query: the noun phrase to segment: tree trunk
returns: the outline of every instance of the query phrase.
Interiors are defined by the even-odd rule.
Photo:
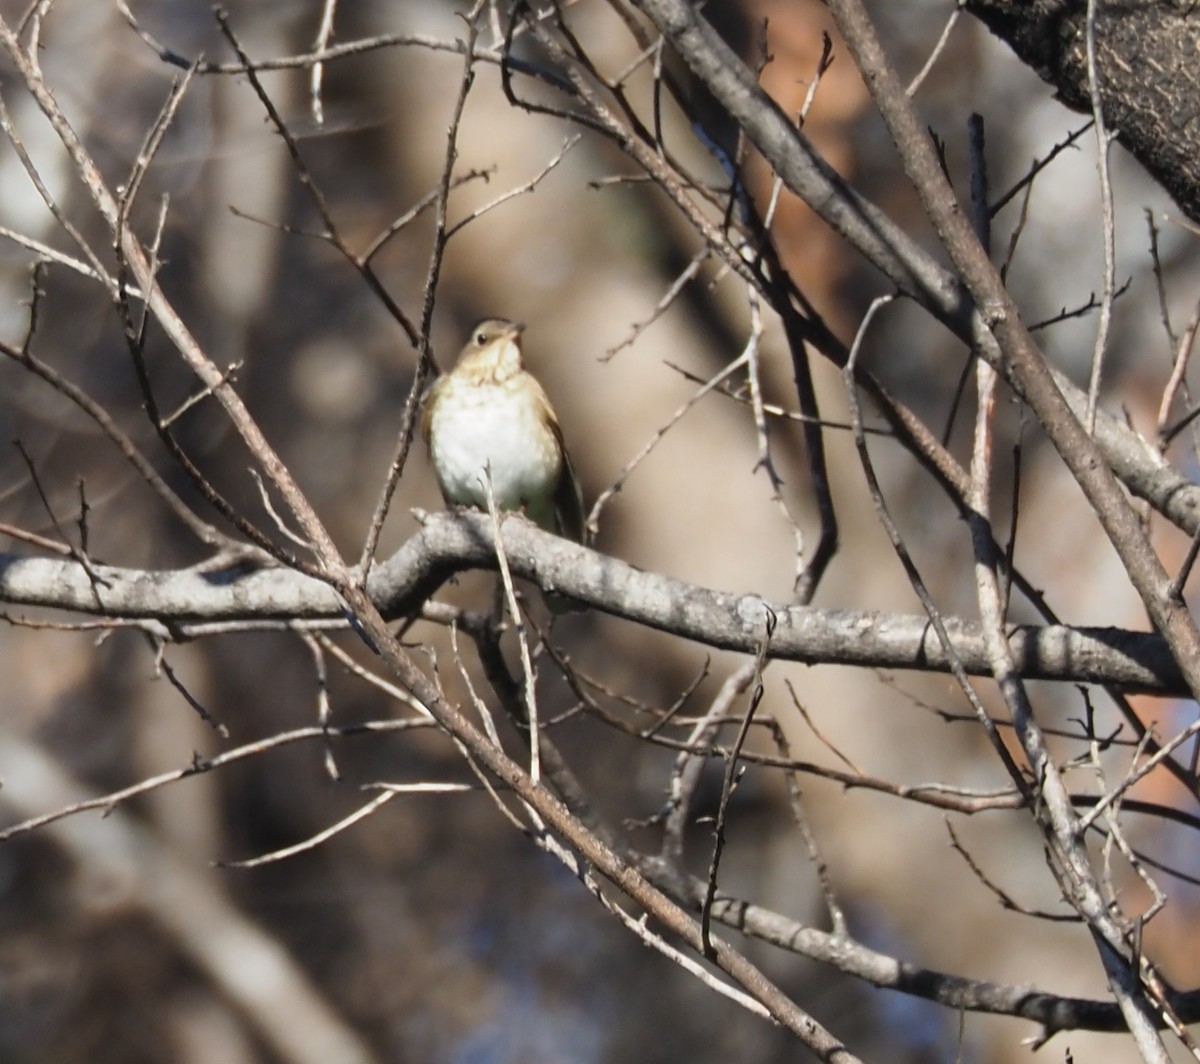
[[[1175,199],[1192,221],[1200,221],[1200,5],[1162,0],[1095,0],[1095,44],[1096,72],[1106,125]],[[1087,0],[968,0],[966,7],[1011,47],[1019,57],[1055,87],[1062,102],[1079,111],[1091,111],[1087,55]]]

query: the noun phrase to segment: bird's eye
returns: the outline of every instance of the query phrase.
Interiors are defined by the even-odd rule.
[[[487,335],[482,331],[476,332],[475,340],[476,344],[481,347],[486,345],[487,341]]]

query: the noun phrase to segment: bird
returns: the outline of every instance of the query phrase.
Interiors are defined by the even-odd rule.
[[[474,327],[453,368],[434,382],[425,399],[420,426],[444,500],[448,505],[489,508],[485,478],[490,476],[492,495],[498,510],[522,512],[544,530],[583,544],[587,537],[581,489],[565,445],[558,419],[540,382],[524,368],[521,339],[525,324],[489,317]]]

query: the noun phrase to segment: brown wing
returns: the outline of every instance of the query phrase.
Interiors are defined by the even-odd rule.
[[[554,494],[554,509],[560,534],[580,544],[586,544],[586,519],[581,489],[567,450],[560,426],[548,397],[538,381],[531,374],[526,374],[533,386],[532,392],[536,397],[544,422],[552,432],[562,456],[562,467]]]
[[[555,507],[563,535],[580,544],[587,545],[586,518],[581,488],[556,422],[553,429],[562,449],[563,467],[555,493]]]
[[[568,539],[580,543],[587,543],[587,528],[583,526],[587,519],[583,512],[583,493],[563,437],[563,429],[559,427],[557,418],[546,394],[539,385],[538,393],[547,423],[558,444],[558,451],[563,457],[563,466],[558,475],[558,483],[554,487],[554,514],[558,519],[558,530]]]

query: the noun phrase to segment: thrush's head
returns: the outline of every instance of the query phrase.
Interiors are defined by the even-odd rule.
[[[504,381],[520,372],[523,368],[519,337],[524,328],[524,323],[516,323],[502,319],[486,319],[475,326],[459,358],[454,372],[498,382]]]

